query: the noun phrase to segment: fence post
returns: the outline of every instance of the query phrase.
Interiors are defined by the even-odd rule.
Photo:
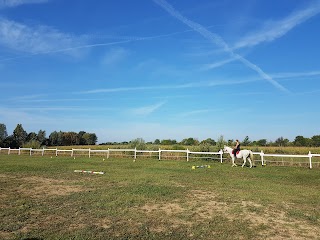
[[[222,149],[219,150],[220,158],[220,163],[224,162],[223,161],[223,153]]]
[[[10,146],[8,150],[8,155],[10,155]]]
[[[261,151],[260,155],[261,157],[261,163],[263,167],[264,165],[264,154],[262,150]]]
[[[73,149],[72,147],[71,156],[72,158],[74,154]]]
[[[91,158],[91,149],[89,147],[89,158]]]
[[[56,158],[58,155],[58,149],[56,147]]]
[[[20,146],[19,148],[18,155],[22,154],[21,153]]]
[[[44,155],[44,148],[43,146],[42,155],[43,157]]]
[[[109,158],[109,152],[110,152],[108,147],[107,158],[108,160]]]
[[[189,162],[189,149],[187,147],[187,162]]]
[[[135,146],[134,153],[134,159],[136,159],[137,155],[137,150]]]
[[[159,147],[159,162],[161,159],[161,149]]]
[[[30,157],[32,154],[32,148],[30,148]]]
[[[309,166],[311,170],[312,168],[312,155],[310,151],[309,152],[308,154],[309,158]]]

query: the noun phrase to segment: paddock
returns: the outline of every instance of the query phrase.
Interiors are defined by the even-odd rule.
[[[0,154],[0,186],[2,194],[0,198],[1,214],[0,239],[104,239],[106,235],[110,239],[213,239],[291,239],[318,239],[320,213],[318,206],[320,199],[319,170],[293,166],[273,166],[268,164],[263,167],[259,166],[253,169],[238,167],[234,168],[224,159],[209,160],[202,158],[165,159],[137,157],[133,162],[134,156],[129,155],[120,158],[100,156],[76,155],[56,155],[50,151],[43,155],[35,154],[29,155],[27,151],[18,155],[16,150],[12,154]],[[192,166],[209,166],[209,167],[192,168]],[[92,174],[92,172],[101,173],[105,174]],[[90,172],[77,172],[83,170]]]
[[[103,157],[107,159],[111,157],[118,158],[133,158],[134,160],[145,159],[170,160],[184,160],[186,161],[203,159],[210,161],[217,161],[221,163],[226,162],[230,162],[230,158],[222,150],[215,152],[201,152],[191,151],[187,149],[185,150],[170,150],[166,149],[150,150],[128,149],[123,149],[119,148],[113,149],[109,148],[104,150],[87,148],[83,149],[77,148],[68,149],[48,148],[37,149],[27,148],[11,149],[13,148],[0,148],[0,154],[9,155],[52,156],[70,156],[75,158],[80,157]],[[304,155],[300,154],[267,154],[262,151],[260,152],[253,152],[254,157],[253,161],[255,165],[266,166],[266,165],[279,166],[293,166],[306,167],[311,169],[314,167],[319,169],[320,163],[320,154],[314,154],[309,151],[309,153]],[[240,164],[239,160],[235,161],[239,166]]]

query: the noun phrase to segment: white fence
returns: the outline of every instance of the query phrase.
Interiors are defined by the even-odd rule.
[[[147,156],[156,158],[159,160],[171,158],[179,159],[184,158],[188,161],[193,158],[202,158],[209,159],[218,160],[222,163],[226,158],[223,158],[223,151],[221,150],[217,152],[195,152],[188,150],[166,150],[162,149],[150,151],[148,150],[126,149],[110,149],[104,150],[82,149],[78,149],[72,148],[71,150],[67,150],[44,148],[40,149],[24,148],[15,149],[9,148],[0,148],[0,154],[4,153],[6,150],[8,155],[13,154],[11,153],[21,155],[22,153],[26,153],[30,155],[37,154],[37,153],[43,156],[48,152],[51,155],[59,156],[60,155],[67,155],[73,157],[81,155],[84,155],[89,157],[93,156],[102,155],[108,158],[112,155],[113,157],[124,156],[131,156],[135,160],[139,157],[145,157]],[[267,154],[262,151],[260,152],[253,152],[254,155],[260,156],[260,160],[253,160],[256,162],[260,162],[263,167],[267,162],[274,163],[282,163],[289,162],[282,159],[295,158],[304,158],[307,160],[303,162],[294,162],[300,164],[307,164],[310,169],[312,168],[312,164],[318,164],[319,167],[320,162],[313,161],[312,159],[316,157],[320,157],[320,154],[313,154],[309,151],[308,155],[299,155],[277,154]],[[278,161],[267,159],[268,157],[276,158],[280,158],[283,160]]]

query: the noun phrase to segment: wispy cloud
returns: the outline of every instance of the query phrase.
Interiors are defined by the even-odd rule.
[[[161,103],[157,103],[152,105],[146,106],[135,108],[130,110],[131,113],[135,115],[144,116],[148,115],[154,112],[165,104],[165,102],[159,102]]]
[[[292,72],[278,73],[272,74],[272,77],[278,79],[291,78],[289,79],[293,78],[310,77],[316,76],[320,76],[320,71],[310,71],[308,72]]]
[[[47,96],[46,94],[35,94],[31,95],[17,96],[8,100],[15,101],[23,101],[28,100],[26,101],[31,100],[35,100],[39,98],[41,98]]]
[[[299,10],[294,12],[285,18],[277,21],[270,21],[266,22],[264,26],[258,31],[251,33],[236,43],[233,48],[234,49],[253,46],[257,45],[263,42],[270,42],[285,35],[291,30],[300,24],[301,24],[316,15],[320,13],[320,1],[317,0],[312,3],[313,4],[304,9]]]
[[[39,4],[48,2],[50,0],[0,0],[0,9],[3,8],[9,8],[16,7],[21,5],[32,4]]]
[[[209,70],[224,66],[225,65],[238,59],[236,58],[230,58],[228,59],[216,62],[209,64],[205,64],[202,68],[201,66],[201,70]]]
[[[196,110],[185,112],[178,114],[178,117],[181,118],[188,117],[196,115],[200,115],[208,113],[209,113],[217,110],[205,109],[199,109],[201,110]]]
[[[107,36],[85,35],[77,36],[59,32],[59,31],[46,26],[41,26],[33,28],[10,20],[0,18],[0,44],[11,49],[24,52],[29,54],[14,57],[2,58],[0,62],[8,61],[17,59],[26,58],[33,56],[47,54],[62,53],[66,52],[70,55],[80,52],[76,50],[118,45],[138,41],[143,41],[161,38],[168,37],[187,32],[191,30],[182,31],[159,35],[145,37],[125,36]],[[96,41],[100,38],[109,38],[116,39],[119,41],[86,44],[88,42],[94,40]]]
[[[104,57],[102,60],[102,65],[107,66],[113,66],[124,60],[128,57],[130,53],[126,49],[118,47],[119,48],[113,48],[106,52]]]
[[[161,90],[174,89],[195,88],[200,88],[211,87],[229,85],[241,84],[245,84],[251,82],[260,81],[260,79],[256,78],[248,78],[244,80],[242,79],[234,80],[230,79],[226,80],[216,80],[202,81],[192,82],[184,84],[161,85],[149,86],[132,87],[110,88],[103,88],[97,89],[78,92],[74,92],[74,94],[89,94],[110,93],[122,92],[131,91],[136,91]]]
[[[50,27],[41,25],[39,26],[31,27],[8,19],[0,18],[0,45],[1,45],[15,51],[18,51],[31,54],[38,54],[54,52],[60,49],[72,48],[72,50],[76,50],[71,46],[83,44],[83,41],[80,36],[74,36],[71,34],[64,33]],[[69,51],[68,54],[76,56],[78,53],[74,51]]]
[[[182,15],[172,7],[169,3],[164,0],[152,0],[170,14],[172,16],[176,18],[180,21],[188,26],[192,29],[200,34],[204,37],[218,46],[231,56],[230,57],[238,59],[241,62],[246,66],[250,68],[256,72],[264,79],[270,83],[278,89],[284,92],[290,92],[286,88],[273,79],[267,74],[259,67],[243,57],[233,51],[223,39],[218,35],[209,31],[201,25],[188,19]]]

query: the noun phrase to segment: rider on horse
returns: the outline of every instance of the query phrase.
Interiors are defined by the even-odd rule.
[[[236,158],[237,151],[238,153],[240,150],[240,143],[238,139],[236,140],[236,144],[232,152],[233,153],[235,158]]]

